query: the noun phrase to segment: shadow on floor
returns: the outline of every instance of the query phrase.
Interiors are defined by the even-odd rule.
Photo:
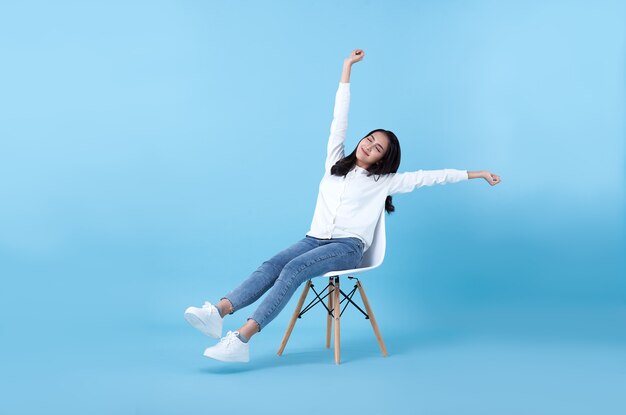
[[[383,333],[388,356],[384,357],[373,334],[360,333],[352,336],[342,336],[340,365],[348,365],[358,362],[381,359],[393,359],[413,352],[417,350],[444,346],[457,345],[463,341],[464,335],[459,332],[445,331],[411,332],[398,331]],[[228,363],[216,361],[209,361],[207,367],[199,369],[199,373],[216,374],[235,374],[284,367],[314,365],[335,366],[333,344],[331,339],[331,347],[326,349],[323,344],[317,347],[298,345],[291,347],[289,343],[281,357],[276,354],[279,344],[278,340],[273,352],[251,358],[250,363]]]

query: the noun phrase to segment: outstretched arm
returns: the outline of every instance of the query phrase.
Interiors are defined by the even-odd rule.
[[[352,63],[353,64],[363,59],[364,53],[361,49],[356,49],[351,52],[350,56],[345,59],[340,83],[335,98],[335,102],[327,149],[327,156],[325,166],[325,171],[329,172],[331,168],[336,162],[344,157],[344,145],[348,123],[348,115],[350,99],[350,75]]]
[[[412,172],[396,173],[389,174],[388,189],[388,194],[391,195],[398,193],[406,193],[423,186],[442,185],[449,183],[454,183],[474,178],[483,178],[489,182],[492,186],[500,182],[500,177],[487,171],[474,171],[470,172],[465,170],[449,169],[443,169],[439,170],[420,170]]]
[[[501,180],[499,176],[488,171],[473,171],[469,172],[468,170],[468,179],[480,178],[484,178],[491,186],[498,184]]]
[[[388,195],[392,195],[398,193],[407,193],[412,191],[417,188],[425,186],[442,185],[468,180],[469,176],[467,170],[447,169],[442,169],[438,170],[420,170],[411,172],[393,173],[389,174],[388,189]]]

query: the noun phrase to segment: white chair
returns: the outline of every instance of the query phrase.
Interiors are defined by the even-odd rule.
[[[348,305],[352,304],[369,319],[384,357],[388,356],[386,348],[373,313],[361,282],[355,277],[348,275],[348,279],[356,279],[356,283],[351,292],[347,294],[340,290],[339,277],[346,274],[354,274],[370,270],[378,267],[383,263],[386,247],[385,220],[385,212],[383,208],[375,229],[372,244],[365,253],[361,262],[357,268],[353,269],[327,272],[321,276],[329,277],[329,284],[319,293],[315,289],[311,280],[307,281],[285,334],[278,352],[279,357],[282,354],[297,320],[314,306],[320,303],[328,310],[327,321],[326,348],[330,348],[331,327],[333,319],[335,323],[334,351],[336,364],[340,364],[340,318]],[[353,295],[358,289],[366,310],[364,312],[352,299]],[[309,289],[313,290],[316,297],[302,310],[303,305],[306,299]],[[322,301],[328,296],[328,307]],[[322,297],[319,296],[328,288],[328,293]],[[341,311],[341,304],[346,301],[345,307]]]

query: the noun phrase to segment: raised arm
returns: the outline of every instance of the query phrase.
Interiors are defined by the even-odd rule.
[[[351,52],[350,56],[345,59],[344,62],[342,74],[340,82],[345,83],[349,83],[350,81],[351,68],[353,64],[362,60],[365,55],[364,51],[360,49],[356,49]]]
[[[348,124],[348,117],[350,98],[350,80],[351,68],[353,64],[363,59],[364,55],[364,51],[357,49],[351,52],[350,56],[344,60],[343,68],[340,83],[336,94],[333,115],[327,149],[327,156],[325,164],[325,171],[329,172],[331,167],[339,160],[344,157],[344,145]]]

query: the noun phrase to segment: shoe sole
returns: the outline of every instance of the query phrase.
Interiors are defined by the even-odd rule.
[[[245,359],[230,359],[222,357],[214,356],[213,356],[205,351],[203,355],[208,358],[224,362],[237,363],[248,363],[249,361],[249,357]]]
[[[190,325],[209,337],[216,338],[220,338],[220,335],[212,332],[204,322],[204,321],[197,316],[191,312],[184,312],[184,316],[186,320]]]

